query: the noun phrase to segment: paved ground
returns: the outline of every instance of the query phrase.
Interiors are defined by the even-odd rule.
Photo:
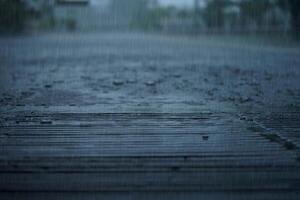
[[[78,199],[104,198],[111,199],[124,197],[128,199],[173,198],[183,199],[187,196],[193,200],[200,196],[206,199],[297,199],[300,187],[300,170],[299,166],[300,128],[300,68],[299,49],[261,46],[254,44],[231,43],[227,41],[216,41],[202,37],[193,39],[128,33],[50,34],[0,39],[0,105],[1,117],[0,141],[2,145],[0,152],[0,190],[7,199],[40,198],[46,195],[49,199],[61,197],[74,199],[75,191]]]

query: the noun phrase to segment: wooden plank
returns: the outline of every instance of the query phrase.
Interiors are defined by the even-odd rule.
[[[55,192],[51,193],[47,192],[33,192],[35,193],[20,192],[16,193],[12,192],[1,193],[1,200],[41,200],[39,199],[48,200],[58,199],[69,200],[81,200],[85,199],[92,200],[90,199],[112,200],[119,199],[130,200],[164,200],[168,199],[185,200],[188,198],[190,200],[200,200],[198,199],[213,200],[219,199],[226,200],[281,200],[285,199],[292,200],[299,200],[300,191],[258,191],[254,192],[252,191],[234,192],[230,191],[212,192],[196,192],[192,191],[184,192],[169,191],[157,192],[131,192],[86,192],[82,193],[78,192],[63,193],[59,192]]]
[[[129,191],[229,191],[245,191],[250,190],[261,191],[268,190],[295,191],[299,190],[299,172],[285,169],[276,172],[264,170],[254,170],[249,172],[237,171],[213,171],[213,173],[205,172],[142,172],[115,172],[93,173],[22,173],[0,174],[0,187],[2,192],[10,192],[14,191],[25,192],[33,191],[38,192],[90,192]]]
[[[289,110],[284,112],[280,111],[276,111],[276,108],[273,112],[269,113],[256,113],[256,121],[271,131],[272,131],[277,134],[284,139],[292,141],[298,147],[296,148],[300,148],[300,114],[299,109],[295,109],[294,111]]]
[[[280,144],[271,142],[260,134],[248,128],[255,123],[246,123],[235,116],[227,113],[209,114],[211,113],[165,114],[58,114],[41,113],[32,117],[26,113],[6,118],[5,126],[0,129],[1,138],[0,159],[0,191],[5,192],[21,191],[26,192],[67,192],[80,191],[84,192],[135,191],[203,191],[217,190],[222,191],[268,190],[299,191],[300,166],[295,153],[287,150]]]

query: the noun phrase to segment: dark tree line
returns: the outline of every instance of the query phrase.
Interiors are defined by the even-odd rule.
[[[298,0],[278,0],[278,4],[279,4],[281,8],[289,12],[291,17],[291,26],[293,30],[294,34],[296,34],[298,37],[300,34],[300,1]]]
[[[21,31],[24,27],[25,20],[26,16],[25,6],[24,3],[20,0],[0,0],[0,32],[14,32]]]

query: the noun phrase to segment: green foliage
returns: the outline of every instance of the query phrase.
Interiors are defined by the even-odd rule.
[[[231,3],[227,0],[212,0],[208,2],[206,8],[203,13],[204,20],[206,21],[208,27],[212,28],[213,27],[222,27],[224,24],[224,8]]]
[[[151,9],[139,14],[138,16],[132,16],[131,21],[131,25],[130,23],[131,28],[136,28],[144,30],[159,30],[162,28],[161,25],[161,21],[165,18],[166,18],[170,15],[172,8],[154,8],[156,9]]]
[[[21,31],[24,27],[25,20],[26,14],[25,10],[24,5],[21,0],[0,0],[0,32],[14,32]]]
[[[69,19],[65,19],[67,20],[65,21],[67,30],[71,31],[75,31],[77,27],[77,23],[75,19],[71,18],[67,18]]]
[[[263,17],[267,10],[272,7],[272,4],[270,0],[261,0],[257,1],[249,0],[243,0],[240,4],[241,12],[242,16],[242,21],[244,22],[249,18],[253,20],[259,25],[260,25],[263,20]]]
[[[42,19],[39,24],[39,29],[44,30],[51,30],[55,27],[56,23],[56,22],[53,16],[50,16],[52,17]]]

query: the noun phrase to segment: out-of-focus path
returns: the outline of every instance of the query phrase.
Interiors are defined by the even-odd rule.
[[[55,196],[65,194],[67,198],[75,198],[69,192],[91,192],[80,194],[88,198],[115,198],[111,194],[117,192],[118,197],[146,198],[146,194],[156,198],[173,198],[176,193],[178,199],[183,198],[188,191],[190,198],[204,197],[213,199],[221,197],[233,199],[296,199],[300,188],[299,148],[300,144],[300,106],[300,49],[264,47],[252,44],[240,44],[200,37],[193,39],[131,33],[63,33],[0,39],[0,144],[0,190],[6,198],[25,198],[25,193],[18,195],[12,192],[36,192],[35,199],[46,193]],[[252,196],[250,191],[255,191],[259,196]],[[166,191],[170,194],[152,193]]]
[[[268,108],[268,110],[278,107],[299,107],[299,84],[300,49],[284,49],[258,46],[249,44],[232,44],[227,41],[214,40],[205,38],[193,39],[125,33],[121,34],[112,33],[82,34],[77,34],[55,34],[14,38],[0,38],[1,88],[1,107],[26,110],[25,106],[31,109],[48,108],[49,112],[53,109],[69,111],[74,107],[83,106],[86,113],[89,107],[95,112],[120,112],[120,108],[123,112],[136,112],[139,108],[141,112],[165,112],[164,107],[184,113],[190,108],[197,109],[210,108],[224,112],[228,108],[217,106],[222,104],[235,105],[242,107]]]

